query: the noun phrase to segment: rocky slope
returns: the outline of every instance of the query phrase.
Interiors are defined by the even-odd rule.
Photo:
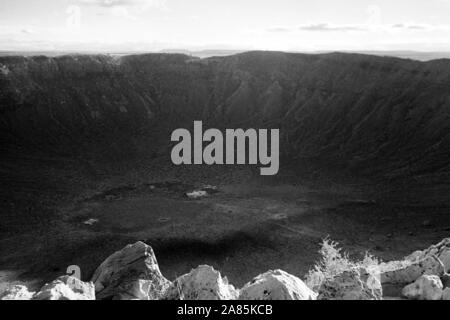
[[[335,164],[363,172],[390,177],[410,175],[448,175],[450,166],[450,60],[438,60],[425,62],[364,55],[336,53],[319,55],[311,55],[274,52],[249,52],[231,56],[199,59],[177,54],[153,54],[116,57],[99,55],[48,57],[0,57],[0,145],[7,155],[23,150],[70,157],[127,157],[152,151],[158,145],[169,145],[168,131],[180,126],[191,128],[193,120],[202,119],[207,125],[221,128],[276,127],[281,129],[281,150],[283,158],[295,164],[307,159],[328,165]]]
[[[415,253],[401,261],[395,261],[384,264],[376,264],[364,267],[353,267],[330,277],[325,277],[320,285],[313,291],[300,279],[281,270],[269,271],[256,277],[239,289],[228,283],[228,279],[209,266],[200,266],[189,273],[179,277],[172,282],[165,278],[160,270],[152,248],[142,242],[129,245],[111,255],[98,267],[89,283],[85,283],[75,277],[63,276],[46,285],[37,293],[31,292],[24,286],[19,285],[13,286],[0,295],[0,300],[89,300],[102,299],[125,300],[318,300],[382,300],[385,296],[421,300],[450,300],[450,277],[446,272],[450,271],[450,237],[424,251]],[[394,294],[387,294],[386,288],[390,289],[394,283],[399,291]]]

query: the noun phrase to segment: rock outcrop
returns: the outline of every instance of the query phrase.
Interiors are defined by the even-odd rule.
[[[418,251],[414,253],[406,258],[413,261],[417,261],[425,258],[429,256],[436,256],[441,261],[444,266],[444,272],[450,273],[450,238],[447,238],[437,244],[431,246],[427,249],[422,251]]]
[[[438,276],[429,275],[425,275],[420,277],[413,283],[405,287],[402,291],[402,295],[408,299],[417,300],[441,300],[443,295],[443,286],[441,281]]]
[[[414,262],[406,260],[404,261],[396,261],[385,264],[381,267],[382,271],[380,274],[380,279],[383,289],[384,294],[388,296],[400,296],[403,288],[408,285],[414,282],[423,275],[432,275],[440,277],[444,275],[444,267],[440,259],[433,255],[429,255],[421,259]]]
[[[342,273],[330,279],[326,279],[322,284],[319,290],[319,300],[382,300],[382,289],[380,281],[377,275],[370,272],[363,268],[354,268],[354,269],[342,272]]]
[[[34,292],[30,292],[26,286],[20,285],[14,285],[6,290],[1,296],[0,294],[0,300],[31,300],[33,297],[35,293]]]
[[[34,294],[33,300],[96,300],[94,284],[92,283],[86,283],[74,277],[68,276],[63,276],[50,283],[45,285],[35,296]]]
[[[165,298],[171,300],[234,300],[238,297],[239,293],[233,286],[229,284],[227,278],[222,278],[221,274],[209,266],[203,265],[176,279],[168,291]]]
[[[307,287],[307,285],[300,279],[281,270],[276,270],[267,272],[258,276],[244,286],[241,290],[238,299],[241,300],[316,300],[317,294]]]
[[[82,300],[109,299],[132,300],[337,300],[379,300],[386,298],[398,299],[401,297],[413,300],[450,300],[450,276],[444,272],[444,265],[436,255],[446,258],[448,239],[423,251],[417,252],[402,261],[395,261],[383,264],[378,263],[365,267],[354,266],[336,275],[323,279],[316,292],[312,290],[299,278],[281,270],[269,271],[258,276],[238,290],[228,282],[227,278],[221,276],[220,272],[209,266],[202,265],[179,277],[172,283],[161,274],[155,255],[151,247],[142,242],[129,245],[109,256],[97,269],[92,278],[92,282],[86,283],[72,276],[63,276],[44,286],[36,293],[30,291],[27,287],[20,285],[13,286],[0,295],[0,300]]]
[[[151,247],[142,242],[138,242],[132,245],[128,245],[121,250],[113,254],[104,261],[97,269],[92,277],[92,281],[95,285],[96,294],[99,299],[108,299],[131,300],[135,299],[142,300],[157,300],[162,298],[171,284],[161,273],[154,253]]]

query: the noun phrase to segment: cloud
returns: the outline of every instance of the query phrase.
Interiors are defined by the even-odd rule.
[[[379,32],[402,31],[431,31],[435,30],[448,31],[450,30],[450,26],[446,25],[433,25],[413,23],[378,24],[336,24],[321,22],[315,23],[296,26],[277,26],[266,29],[267,32],[280,33],[284,33],[296,31],[313,32]]]
[[[267,29],[268,32],[289,32],[293,31],[293,28],[287,27],[272,27]]]
[[[281,33],[288,32],[299,31],[322,32],[340,32],[359,31],[363,31],[367,29],[362,25],[335,25],[328,23],[314,23],[312,24],[308,24],[304,25],[287,27],[285,26],[277,26],[266,29],[267,32]]]
[[[426,31],[450,31],[450,25],[432,25],[416,23],[406,23],[402,22],[391,24],[383,23],[383,12],[380,6],[376,5],[370,5],[365,9],[368,16],[365,23],[357,24],[335,24],[328,22],[315,22],[298,26],[282,27],[273,27],[265,30],[268,32],[273,32],[284,33],[296,31],[313,32],[397,32],[402,31],[406,32],[421,31],[421,30]],[[450,0],[439,0],[444,2],[450,3]]]
[[[107,14],[115,17],[122,18],[129,20],[137,20],[139,15],[146,11],[150,9],[155,9],[163,11],[167,11],[168,9],[166,0],[75,0],[78,5],[82,6],[86,6],[95,7],[102,12],[99,13],[99,15]]]
[[[432,26],[420,24],[409,24],[400,23],[390,26],[394,29],[401,29],[418,30],[422,30],[433,29],[434,27]]]
[[[305,31],[314,31],[323,32],[336,31],[340,32],[355,31],[362,31],[366,30],[363,26],[359,25],[334,25],[326,23],[316,23],[318,24],[314,24],[304,25],[300,26],[299,29]]]
[[[136,20],[139,14],[150,9],[156,9],[164,11],[167,11],[168,9],[166,0],[76,0],[79,5],[95,7],[99,8],[105,11],[109,14],[113,16],[127,19],[132,20]]]
[[[40,32],[33,26],[31,25],[4,25],[0,24],[0,36],[4,36],[21,38],[22,40],[23,36],[27,37]]]
[[[147,9],[150,8],[167,9],[167,0],[76,0],[81,5],[88,5],[106,8],[115,8],[119,7],[130,8],[130,7],[143,8]]]
[[[80,4],[90,5],[94,6],[105,7],[109,8],[112,7],[125,5],[129,5],[135,2],[134,0],[78,0],[77,2]]]

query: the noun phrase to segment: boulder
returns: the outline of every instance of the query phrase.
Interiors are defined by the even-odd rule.
[[[416,260],[415,262],[406,260],[402,262],[390,262],[381,266],[380,279],[383,289],[384,296],[399,296],[404,287],[416,281],[421,275],[434,275],[441,277],[444,273],[444,267],[440,259],[433,255],[427,255],[421,260]]]
[[[439,277],[434,275],[424,275],[419,277],[415,282],[405,287],[402,291],[402,296],[412,300],[441,300],[443,295],[443,286],[441,281]]]
[[[352,268],[354,269],[347,270],[329,279],[325,279],[319,289],[319,300],[382,300],[382,288],[377,274],[370,272],[364,268]]]
[[[152,291],[154,287],[152,281],[146,280],[138,279],[122,284],[121,288],[114,296],[110,297],[114,300],[154,300],[162,298],[159,295],[155,297],[155,293]]]
[[[418,260],[423,259],[423,251],[418,250],[409,255],[405,257],[405,260],[409,261],[414,262]]]
[[[414,261],[421,260],[428,256],[433,255],[440,259],[444,266],[445,272],[450,272],[450,238],[446,238],[439,243],[435,245],[430,246],[429,248],[422,251],[418,251],[407,257],[407,259],[410,259]]]
[[[95,289],[98,299],[157,300],[163,297],[171,282],[162,275],[152,248],[141,241],[127,246],[108,257],[95,271],[91,281],[95,284]]]
[[[443,290],[442,299],[443,300],[445,300],[450,301],[450,288],[446,288]]]
[[[234,300],[238,297],[239,293],[233,286],[229,284],[227,278],[222,278],[221,274],[210,266],[202,265],[193,270],[189,273],[179,277],[175,280],[170,289],[169,289],[165,298],[171,300]]]
[[[197,199],[205,197],[208,195],[207,191],[201,190],[196,190],[198,191],[189,192],[191,193],[186,193],[186,196],[190,199]]]
[[[439,252],[438,257],[442,262],[445,268],[445,272],[446,272],[450,273],[450,246],[448,246],[444,248]]]
[[[95,289],[93,283],[87,283],[83,282],[77,278],[65,275],[61,277],[50,283],[45,285],[33,298],[33,300],[95,300]]]
[[[281,270],[276,270],[274,271],[269,271],[258,276],[248,283],[240,290],[240,294],[237,300],[316,300],[317,294],[307,287],[307,285],[300,279]]]
[[[0,296],[0,300],[31,300],[33,297],[35,293],[34,292],[30,292],[26,286],[20,285],[15,285],[2,292],[4,293]]]

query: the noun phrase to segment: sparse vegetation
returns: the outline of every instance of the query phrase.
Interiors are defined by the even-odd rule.
[[[327,238],[323,240],[320,251],[319,252],[321,256],[320,260],[307,274],[305,282],[308,286],[308,287],[317,292],[324,280],[332,278],[346,270],[357,267],[363,267],[369,269],[377,268],[381,262],[377,258],[366,252],[364,259],[360,261],[351,261],[347,252],[343,252],[338,243]]]

